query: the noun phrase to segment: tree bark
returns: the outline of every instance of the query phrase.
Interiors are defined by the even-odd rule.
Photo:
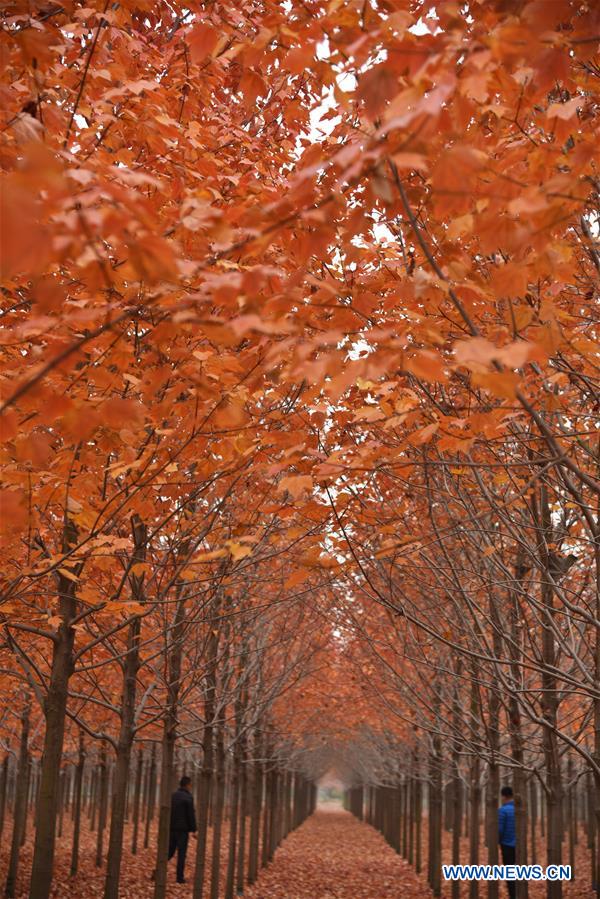
[[[203,755],[197,815],[198,815],[198,829],[196,849],[196,862],[193,891],[193,899],[202,899],[203,895],[206,875],[206,854],[209,812],[212,798],[212,791],[214,760],[213,733],[216,702],[216,686],[219,640],[219,632],[215,618],[218,614],[218,600],[215,600],[214,613],[208,623],[209,631],[207,645],[207,669],[204,699],[204,723],[202,743]]]
[[[479,740],[481,708],[478,683],[479,677],[478,663],[476,659],[471,659],[470,708],[471,724],[475,746],[470,764],[469,805],[469,862],[474,865],[479,863],[481,813],[481,760],[476,746]],[[474,880],[469,882],[469,899],[478,899],[479,893],[479,883]]]
[[[136,855],[138,848],[139,829],[141,806],[141,794],[144,759],[143,749],[140,746],[138,753],[134,791],[132,815],[133,819],[132,840],[132,845],[131,849],[132,855]]]
[[[211,873],[210,899],[219,899],[220,875],[220,856],[225,787],[225,752],[223,728],[222,722],[219,722],[216,731],[216,772],[213,811],[213,839]]]
[[[548,546],[552,541],[552,523],[546,485],[542,484],[539,493],[540,510],[539,517],[542,535],[539,551],[543,569],[541,587],[541,603],[544,610],[541,636],[543,665],[542,672],[542,713],[545,723],[542,734],[543,748],[546,773],[546,784],[547,864],[562,865],[562,781],[558,740],[556,732],[558,709],[558,688],[557,679],[553,672],[556,662],[554,627],[555,614],[554,601],[554,591],[550,578],[550,560]],[[562,881],[547,881],[546,888],[547,899],[563,899]]]
[[[177,727],[185,616],[185,597],[182,584],[179,586],[167,667],[168,673],[167,698],[163,728],[161,767],[159,817],[156,858],[154,899],[165,899],[167,876],[167,861],[169,838],[171,803],[171,795],[173,783],[175,745],[177,734]]]
[[[263,771],[261,758],[262,746],[259,734],[256,731],[254,741],[254,752],[255,758],[252,768],[250,803],[251,811],[249,843],[248,874],[247,879],[249,884],[253,884],[258,876],[260,832],[263,786]],[[299,823],[295,817],[295,826]]]
[[[434,896],[439,897],[441,893],[441,858],[442,816],[442,770],[441,739],[437,732],[433,737],[430,755],[429,786],[429,881]]]
[[[5,899],[12,899],[15,895],[18,872],[22,832],[27,811],[28,793],[23,787],[26,780],[26,774],[29,761],[29,750],[28,746],[30,722],[30,715],[31,707],[29,698],[27,698],[21,718],[21,730],[16,778],[16,787],[13,814],[13,829],[7,876],[5,887]]]
[[[73,671],[74,631],[70,624],[76,613],[76,581],[58,572],[57,578],[60,624],[53,642],[50,679],[44,705],[45,733],[41,766],[34,849],[29,899],[49,899],[53,878],[58,792],[58,786],[63,748],[69,681]],[[63,534],[63,553],[68,554],[77,544],[77,531],[75,525],[66,518]]]
[[[73,832],[70,871],[70,875],[75,876],[78,870],[82,803],[82,792],[85,761],[85,750],[83,732],[80,730],[79,739],[79,745],[78,760],[75,773],[75,778],[73,804]]]
[[[151,825],[154,818],[156,798],[156,772],[157,768],[156,761],[156,744],[152,744],[151,757],[148,772],[148,793],[145,822],[144,849],[147,849],[149,845],[149,838]]]
[[[240,792],[240,780],[239,749],[237,749],[233,761],[233,767],[231,787],[231,807],[229,835],[228,860],[225,891],[225,899],[233,899],[235,883],[236,857],[238,830],[239,814]]]
[[[103,743],[100,752],[100,760],[98,768],[98,785],[99,787],[97,796],[98,808],[98,817],[95,866],[101,868],[103,859],[103,845],[108,806],[108,770],[106,754],[106,748]]]
[[[6,806],[6,802],[9,768],[9,756],[7,752],[4,758],[0,774],[0,843],[1,845],[4,827]]]
[[[106,875],[104,894],[104,899],[118,899],[127,795],[132,747],[135,734],[135,714],[138,672],[140,665],[139,644],[140,640],[141,620],[137,615],[129,624],[127,640],[127,653],[122,666],[123,674],[119,736],[117,746]],[[147,553],[147,528],[138,516],[134,515],[131,522],[134,545],[132,560],[131,588],[133,601],[139,604],[144,604],[143,576],[135,572],[135,566],[144,563]]]
[[[242,743],[240,777],[241,781],[240,790],[240,810],[239,833],[239,839],[236,882],[236,889],[238,894],[242,894],[244,889],[244,875],[246,866],[245,862],[246,854],[247,818],[248,810],[248,786],[246,746],[245,741]]]
[[[500,787],[500,774],[498,760],[500,749],[500,730],[501,696],[497,677],[494,672],[491,678],[491,685],[488,691],[488,709],[489,717],[488,732],[490,755],[488,767],[488,778],[486,794],[486,831],[487,859],[489,865],[497,865],[499,860],[498,831],[498,807]],[[501,658],[503,653],[503,625],[498,612],[496,596],[490,593],[489,598],[490,617],[492,625],[492,643],[495,659]],[[497,881],[489,881],[487,887],[488,899],[499,899],[499,885]]]
[[[459,735],[462,730],[462,720],[460,712],[458,689],[458,684],[455,684],[454,691],[452,712],[454,736],[452,748],[452,793],[452,863],[458,865],[460,861],[460,840],[462,829],[462,784],[460,778],[459,760],[460,756],[460,746]],[[460,899],[460,881],[456,880],[452,882],[451,894],[453,899]],[[462,668],[461,660],[459,658],[456,669],[456,678],[460,679]]]
[[[272,803],[271,798],[273,786],[273,773],[269,766],[271,762],[267,759],[264,764],[264,772],[263,776],[264,790],[264,804],[262,826],[261,866],[266,868],[269,858],[269,853]],[[268,748],[265,754],[268,757]]]

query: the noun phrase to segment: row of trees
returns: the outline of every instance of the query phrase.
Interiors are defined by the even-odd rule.
[[[395,737],[374,742],[380,783],[394,785],[406,759],[429,778],[430,876],[434,891],[440,893],[441,786],[448,780],[454,797],[453,854],[458,859],[463,815],[462,784],[468,784],[471,820],[469,859],[479,859],[480,821],[484,823],[489,863],[498,862],[496,810],[502,770],[516,790],[517,860],[523,862],[542,857],[549,864],[562,864],[564,836],[569,836],[568,861],[573,859],[574,828],[572,802],[577,783],[583,781],[588,799],[585,816],[592,857],[589,883],[597,885],[599,808],[598,731],[598,544],[597,497],[581,477],[573,477],[551,453],[550,446],[533,431],[515,427],[512,437],[496,441],[483,459],[481,448],[450,460],[439,454],[435,460],[418,451],[400,476],[413,497],[412,508],[396,519],[393,508],[396,485],[388,486],[391,473],[380,470],[360,494],[335,502],[348,546],[360,570],[367,598],[380,612],[367,614],[353,601],[346,603],[349,663],[369,672],[366,694],[381,707],[382,721],[393,715],[404,732],[401,752]],[[368,530],[358,530],[348,512],[354,502],[364,506],[370,491],[373,513]],[[585,391],[570,398],[584,433],[593,428],[592,419],[586,420],[590,397]],[[542,807],[545,817],[546,852],[541,856],[535,824]],[[357,768],[355,777],[372,784],[373,768]],[[390,520],[401,539],[381,540]],[[596,437],[589,443],[580,440],[581,455],[595,453]],[[548,885],[549,896],[561,896],[561,884]],[[485,786],[485,816],[481,816],[481,787]],[[527,896],[526,882],[517,889]]]
[[[207,770],[208,759],[199,760],[191,749],[177,755],[178,770],[190,771],[194,777],[199,826],[197,837],[193,883],[194,895],[216,897],[237,895],[256,880],[261,867],[270,862],[279,843],[315,809],[316,786],[290,767],[294,761],[269,747],[269,737],[260,736],[258,745],[242,759],[238,748],[217,735],[214,771]],[[105,893],[114,874],[114,809],[118,802],[115,783],[117,766],[104,748],[90,753],[82,736],[77,757],[71,762],[66,751],[61,773],[55,834],[64,853],[68,846],[70,878],[79,874],[81,845],[94,846],[94,867],[106,867]],[[0,837],[10,810],[13,826],[4,896],[15,897],[18,883],[20,851],[26,840],[28,827],[35,826],[40,782],[40,768],[28,745],[31,712],[28,707],[23,715],[19,754],[14,762],[6,755],[0,779]],[[124,818],[128,845],[132,857],[144,850],[155,851],[156,823],[162,791],[157,763],[157,743],[151,743],[151,749],[137,748],[135,768],[126,790]],[[155,883],[165,853],[161,853],[153,877]],[[165,883],[154,889],[164,895]],[[107,828],[111,839],[106,843]]]
[[[389,765],[379,768],[377,775],[386,785],[355,786],[346,792],[345,805],[350,812],[379,830],[390,845],[421,873],[425,875],[434,895],[442,893],[442,861],[463,864],[465,859],[474,864],[490,862],[494,854],[490,849],[497,839],[497,802],[489,803],[480,783],[474,784],[442,764],[422,773],[401,774]],[[596,828],[593,795],[589,781],[571,766],[569,773],[573,779],[566,785],[562,824],[566,851],[563,863],[571,868],[571,881],[590,885],[589,870],[579,868],[579,845],[583,844],[591,854],[595,844]],[[528,864],[545,865],[543,846],[547,823],[547,806],[543,790],[532,777],[527,786],[527,840],[530,836]],[[483,891],[481,883],[473,880],[466,887],[455,881],[450,889],[453,895],[460,896],[462,892],[476,899]],[[529,884],[523,881],[517,888],[524,896],[529,893]],[[494,895],[503,889],[497,883],[485,891]],[[483,842],[487,849],[485,860],[482,848],[482,821],[484,826]],[[512,772],[508,767],[504,773],[509,780]],[[451,834],[445,847],[444,833]]]
[[[66,839],[63,826],[67,809],[72,817],[70,874],[77,875],[83,813],[87,812],[91,829],[96,832],[96,866],[106,861],[105,896],[118,896],[126,821],[131,820],[130,847],[134,855],[141,840],[156,847],[154,896],[165,896],[171,792],[183,770],[195,775],[199,824],[194,890],[199,897],[210,881],[209,896],[233,895],[234,886],[256,879],[259,859],[266,865],[284,834],[306,817],[314,803],[314,789],[306,778],[307,762],[296,754],[293,741],[286,735],[287,715],[274,724],[278,704],[319,651],[317,640],[307,644],[302,610],[285,604],[233,600],[232,578],[226,595],[218,577],[205,604],[189,602],[186,611],[183,585],[177,583],[174,601],[154,604],[143,590],[144,574],[131,575],[137,602],[149,609],[110,627],[110,637],[92,630],[91,616],[87,620],[89,650],[72,667],[65,692],[61,744],[49,744],[48,707],[58,699],[50,692],[57,650],[49,657],[43,637],[28,626],[8,630],[15,668],[4,670],[18,689],[3,715],[6,749],[0,792],[3,812],[9,804],[13,819],[12,842],[5,892],[14,897],[20,849],[24,841],[28,810],[35,812],[35,847],[30,894],[42,895],[50,889],[55,837]],[[221,885],[222,840],[229,846],[225,878]],[[209,818],[211,827],[210,857],[206,855]],[[43,842],[50,819],[52,843]],[[20,729],[17,743],[7,735]],[[109,642],[109,654],[97,649]],[[227,836],[222,832],[227,808]],[[47,882],[39,871],[51,872]]]
[[[219,846],[226,789],[230,838],[224,889],[230,890],[244,854],[256,859],[257,796],[261,798],[267,857],[290,821],[294,795],[305,814],[313,804],[306,784],[335,766],[351,786],[394,790],[415,765],[430,832],[430,882],[439,893],[440,802],[447,780],[455,791],[454,853],[462,830],[459,782],[469,784],[471,853],[479,846],[478,816],[486,819],[488,851],[495,858],[491,829],[501,772],[510,772],[517,798],[518,858],[530,857],[532,828],[543,804],[548,861],[560,862],[569,795],[579,777],[593,795],[592,877],[600,873],[600,565],[598,427],[598,234],[596,9],[573,0],[469,3],[427,0],[360,3],[215,4],[64,2],[57,6],[13,0],[2,8],[2,357],[1,740],[11,760],[2,777],[14,812],[9,891],[25,832],[34,837],[30,898],[48,899],[55,867],[56,831],[79,793],[71,772],[84,745],[81,794],[107,838],[105,899],[116,899],[122,874],[126,815],[133,821],[140,747],[156,746],[156,781],[137,796],[157,796],[155,899],[165,894],[169,793],[182,761],[196,768],[200,814],[212,815],[211,846]],[[369,817],[398,843],[398,818],[419,810],[418,788],[400,789],[400,810],[371,795]],[[194,886],[199,899],[208,863],[202,836]],[[251,849],[240,809],[248,810],[255,841]],[[478,791],[485,787],[487,813],[482,817]]]

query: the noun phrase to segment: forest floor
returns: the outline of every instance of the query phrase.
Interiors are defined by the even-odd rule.
[[[432,895],[425,883],[403,859],[399,857],[378,832],[371,827],[358,821],[347,812],[322,807],[284,841],[277,851],[272,864],[262,872],[256,884],[243,893],[247,899],[400,899],[425,899]]]
[[[340,809],[339,804],[325,804],[297,830],[291,833],[278,849],[271,865],[261,873],[256,884],[244,892],[245,899],[433,899],[424,874],[417,875],[414,869],[392,849],[378,832]],[[581,880],[563,885],[564,899],[588,899],[595,895]],[[530,882],[529,899],[545,899],[545,884]],[[576,858],[584,871],[589,867],[589,855],[581,839]],[[450,834],[444,832],[443,861],[450,862]],[[442,883],[442,899],[450,899],[451,883]],[[462,884],[461,896],[468,896],[468,884]],[[500,886],[500,899],[506,899],[506,887]],[[485,884],[480,884],[480,897],[487,895]],[[427,860],[425,852],[423,868],[426,872]],[[469,862],[465,853],[463,863]],[[461,848],[466,853],[466,842]]]
[[[316,813],[281,843],[271,864],[261,872],[255,886],[245,888],[244,899],[433,899],[423,874],[417,875],[412,867],[393,850],[376,830],[340,809],[337,803],[320,806]],[[98,868],[94,865],[96,835],[84,827],[82,832],[79,875],[71,879],[68,872],[72,834],[69,820],[65,820],[63,837],[58,839],[52,899],[102,899],[104,883],[104,867]],[[135,857],[127,849],[124,854],[120,894],[123,899],[152,899],[153,889],[150,876],[154,866],[155,846],[155,830],[153,826],[148,850],[141,848]],[[564,899],[589,899],[594,895],[588,886],[589,856],[582,831],[575,855],[579,876],[575,883],[564,884]],[[174,861],[169,866],[168,899],[191,899],[196,842],[191,840],[186,869],[188,884],[181,886],[174,883]],[[29,829],[22,851],[16,899],[26,899],[32,852],[32,828]],[[0,845],[0,896],[3,892],[10,843],[6,829]],[[545,889],[542,883],[530,883],[529,899],[544,899]],[[223,885],[227,861],[227,830],[225,826],[221,859],[221,881]],[[449,863],[451,834],[443,833],[443,859]],[[423,827],[424,848],[423,871],[427,871],[426,820]],[[461,842],[463,864],[469,862],[466,840]],[[450,883],[443,883],[442,899],[450,899]],[[467,884],[461,886],[461,896],[467,897]],[[126,829],[126,847],[130,841],[130,825]],[[500,899],[506,899],[506,889],[501,886]],[[483,883],[480,889],[481,898],[487,894]],[[210,852],[212,832],[209,832],[208,848]]]

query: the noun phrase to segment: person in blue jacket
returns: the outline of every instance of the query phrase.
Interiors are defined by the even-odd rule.
[[[513,791],[510,786],[503,786],[501,792],[502,804],[498,813],[498,819],[499,833],[498,840],[501,850],[503,865],[514,865],[516,858],[516,836],[515,813]],[[516,899],[516,881],[507,881],[508,894],[511,899]]]

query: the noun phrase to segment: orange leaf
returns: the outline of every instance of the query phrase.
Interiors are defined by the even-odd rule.
[[[255,105],[256,101],[259,96],[265,96],[268,90],[262,78],[258,73],[251,69],[245,69],[244,73],[240,82],[240,88],[243,92],[245,105],[248,109]]]
[[[474,373],[472,377],[472,383],[476,386],[482,387],[488,390],[497,397],[511,400],[515,398],[519,380],[518,375],[513,372],[508,371],[489,374],[479,373]]]
[[[205,57],[211,54],[217,45],[218,39],[218,32],[213,26],[205,22],[201,22],[196,25],[188,32],[186,37],[190,48],[190,55],[193,62],[198,63],[203,61]]]
[[[299,476],[287,476],[281,479],[278,485],[278,489],[280,492],[287,491],[294,500],[297,500],[303,493],[311,491],[313,486],[313,482],[310,476]]]
[[[16,532],[20,528],[24,527],[27,521],[28,515],[27,497],[25,492],[19,489],[3,489],[0,493],[0,532],[7,534]]]
[[[412,433],[408,439],[408,442],[413,445],[421,445],[430,441],[439,428],[439,422],[434,422]]]
[[[447,381],[447,377],[445,373],[441,357],[437,354],[431,351],[420,351],[413,356],[405,358],[404,363],[404,368],[418,377],[431,382],[439,382],[443,383]]]

